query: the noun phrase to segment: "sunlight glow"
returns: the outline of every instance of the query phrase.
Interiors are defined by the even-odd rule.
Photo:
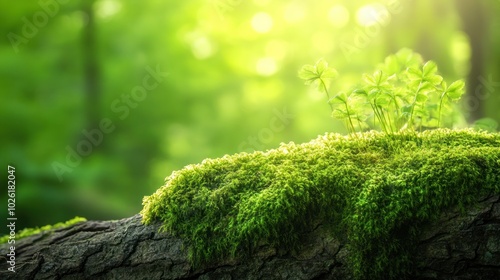
[[[338,28],[342,28],[342,27],[346,26],[349,21],[349,12],[345,6],[340,4],[339,4],[332,6],[328,13],[328,18],[332,25]]]
[[[122,6],[121,3],[115,0],[102,0],[95,3],[96,12],[98,16],[102,18],[106,18],[110,17],[114,15],[120,11]]]
[[[285,22],[290,23],[296,23],[302,21],[305,17],[306,13],[305,11],[305,7],[297,3],[291,3],[286,6],[284,12],[284,18]]]
[[[285,58],[287,53],[288,47],[288,43],[284,41],[274,40],[273,40],[266,44],[265,51],[266,51],[266,55],[277,59],[277,60],[281,60]]]
[[[266,76],[270,76],[276,73],[277,71],[277,67],[276,62],[273,58],[269,57],[265,57],[258,59],[258,60],[256,64],[256,71],[259,75]]]
[[[317,31],[319,32],[315,32],[312,36],[312,44],[315,50],[317,51],[321,54],[326,54],[331,53],[334,47],[334,43],[330,33],[323,31]]]
[[[254,104],[261,104],[264,102],[272,102],[278,100],[284,93],[284,84],[281,80],[273,79],[269,79],[265,81],[248,81],[244,83],[243,90],[243,97],[245,101]]]
[[[273,25],[273,21],[272,17],[268,14],[263,12],[258,12],[260,13],[255,14],[252,19],[251,22],[252,27],[256,32],[261,33],[266,33],[270,31],[272,29]]]
[[[269,4],[270,0],[253,0],[253,1],[255,5],[263,7],[263,6],[267,6]]]
[[[463,32],[456,32],[453,36],[450,45],[450,51],[452,59],[455,65],[455,69],[456,69],[460,76],[466,76],[468,72],[471,49],[469,39]]]
[[[358,24],[362,26],[371,26],[377,24],[383,24],[383,25],[387,24],[389,19],[390,19],[390,15],[387,9],[383,5],[379,4],[375,4],[371,5],[366,5],[361,7],[357,12],[356,16]]]
[[[214,51],[214,47],[212,43],[205,37],[199,37],[193,41],[191,46],[192,48],[193,55],[198,59],[202,60],[207,58],[213,55]]]

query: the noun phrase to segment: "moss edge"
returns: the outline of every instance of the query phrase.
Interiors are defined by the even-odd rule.
[[[15,235],[15,241],[40,233],[44,232],[45,233],[50,233],[58,229],[65,228],[70,226],[76,224],[87,221],[85,218],[77,216],[65,222],[60,222],[53,225],[47,225],[40,227],[30,228],[26,228],[18,231]],[[8,234],[0,237],[0,244],[7,243],[11,235]]]

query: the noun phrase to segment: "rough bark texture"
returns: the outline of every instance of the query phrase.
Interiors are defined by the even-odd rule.
[[[304,234],[304,240],[298,253],[277,250],[267,246],[262,246],[250,260],[230,260],[200,269],[193,269],[189,264],[182,240],[166,233],[158,233],[159,225],[142,226],[140,215],[117,221],[89,221],[59,230],[51,234],[39,234],[16,242],[16,274],[8,271],[7,260],[1,259],[0,268],[0,279],[352,279],[345,265],[348,252],[344,244],[331,237],[321,224]],[[463,214],[457,210],[451,210],[443,213],[438,221],[429,225],[423,230],[415,259],[415,274],[411,279],[500,279],[500,196],[492,196],[481,200]],[[0,246],[1,258],[5,258],[8,248],[5,244]]]

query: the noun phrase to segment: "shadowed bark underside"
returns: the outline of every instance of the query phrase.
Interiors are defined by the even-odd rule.
[[[184,249],[182,240],[167,233],[159,233],[159,224],[143,226],[139,214],[129,218],[115,221],[89,221],[56,231],[51,234],[40,234],[16,241],[16,260],[15,273],[9,271],[6,256],[9,249],[7,244],[0,245],[0,279],[352,279],[346,266],[346,258],[349,254],[346,245],[335,239],[321,224],[305,233],[299,252],[290,252],[266,246],[260,247],[251,259],[239,260],[235,259],[194,270],[187,259],[187,253]],[[468,208],[464,214],[455,209],[444,212],[436,222],[427,225],[422,232],[414,262],[416,274],[411,279],[500,279],[500,196],[477,199],[478,203]]]

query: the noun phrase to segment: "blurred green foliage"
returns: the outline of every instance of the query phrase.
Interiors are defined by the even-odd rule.
[[[466,115],[477,112],[498,122],[498,85],[500,37],[494,33],[500,26],[499,1],[472,1],[479,8],[464,13],[459,5],[471,5],[466,1],[435,1],[385,0],[375,4],[370,1],[323,1],[319,2],[258,0],[248,1],[205,0],[175,1],[88,0],[84,1],[43,0],[0,3],[0,84],[3,100],[0,104],[0,166],[16,166],[16,213],[19,228],[53,224],[78,215],[93,219],[111,219],[129,216],[140,211],[142,197],[153,192],[171,172],[190,163],[243,151],[265,150],[287,141],[305,142],[327,131],[345,132],[341,123],[332,119],[322,95],[304,86],[296,75],[301,66],[323,57],[343,75],[330,88],[337,92],[357,82],[361,73],[369,71],[385,56],[403,47],[411,48],[437,63],[443,76],[454,80],[466,77],[478,60],[482,62],[480,75],[474,74],[477,84],[467,82],[469,94],[481,84],[480,97],[476,96],[470,106],[462,106]],[[151,69],[169,73],[158,80],[150,79]],[[0,194],[0,200],[6,202],[8,193],[5,188]],[[481,21],[470,20],[467,13],[481,17]],[[475,42],[483,42],[479,58]],[[103,119],[110,132],[101,129]],[[7,174],[0,178],[6,187]],[[59,166],[59,177],[53,164]],[[96,133],[101,130],[102,140]]]

